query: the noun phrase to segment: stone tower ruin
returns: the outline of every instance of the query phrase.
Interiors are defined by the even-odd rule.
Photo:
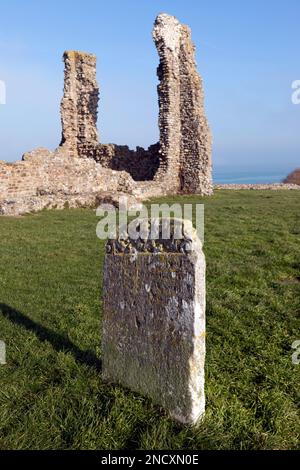
[[[159,103],[159,119],[161,163],[157,178],[163,175],[170,185],[176,180],[180,191],[187,193],[198,193],[204,195],[212,194],[211,159],[211,136],[204,110],[204,95],[202,81],[196,69],[195,56],[195,49],[191,39],[191,31],[186,25],[182,25],[175,17],[164,14],[160,14],[156,19],[153,32],[153,36],[160,59],[158,70],[158,76],[160,83],[158,87]]]
[[[82,148],[88,143],[94,145],[98,145],[97,119],[99,90],[96,79],[96,56],[89,54],[76,51],[66,51],[63,56],[65,66],[64,73],[64,92],[61,104],[61,113],[62,135],[61,146],[71,155],[76,156],[82,154]]]
[[[21,162],[10,164],[0,161],[0,214],[13,215],[39,210],[45,207],[63,207],[67,204],[72,207],[95,204],[108,197],[116,200],[120,194],[127,194],[137,201],[169,194],[186,194],[211,195],[213,191],[211,169],[211,137],[204,109],[204,97],[202,81],[196,69],[195,56],[195,49],[191,39],[191,31],[186,25],[182,25],[173,15],[161,14],[155,20],[153,36],[160,60],[157,72],[159,80],[158,90],[159,112],[159,130],[160,140],[146,149],[137,147],[134,151],[123,145],[100,143],[97,128],[99,89],[96,78],[96,57],[92,54],[75,51],[64,52],[64,90],[61,105],[62,138],[59,146],[53,153],[43,147],[24,154]]]
[[[63,135],[61,144],[70,154],[82,157],[91,157],[107,168],[126,171],[137,181],[153,181],[166,187],[170,193],[188,193],[204,195],[210,195],[212,191],[211,164],[211,136],[204,109],[204,95],[202,81],[197,71],[195,60],[195,49],[191,39],[191,31],[186,25],[182,25],[173,15],[161,14],[156,18],[153,31],[153,37],[160,59],[157,74],[160,82],[158,88],[160,141],[146,150],[139,148],[135,151],[131,150],[126,146],[120,146],[113,144],[99,144],[96,123],[99,88],[96,79],[96,59],[94,55],[73,51],[64,52],[65,74],[64,95],[61,106],[62,128]]]

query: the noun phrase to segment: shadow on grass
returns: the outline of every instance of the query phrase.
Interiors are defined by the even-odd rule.
[[[79,363],[95,368],[98,372],[102,370],[102,362],[91,350],[83,351],[67,338],[56,332],[35,322],[19,311],[5,304],[0,303],[0,312],[2,312],[3,316],[13,323],[21,326],[30,331],[34,332],[41,342],[48,341],[57,352],[70,352]]]

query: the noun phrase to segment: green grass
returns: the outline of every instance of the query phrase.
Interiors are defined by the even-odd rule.
[[[20,218],[0,218],[0,339],[7,343],[7,365],[0,366],[0,449],[296,449],[300,449],[300,365],[293,365],[291,359],[291,344],[300,338],[300,284],[296,279],[300,274],[300,193],[296,191],[219,191],[211,198],[182,197],[166,198],[163,202],[205,202],[205,251],[207,262],[207,346],[206,379],[207,410],[205,419],[198,428],[184,427],[172,421],[164,411],[145,398],[120,387],[107,385],[101,382],[101,292],[104,245],[95,236],[97,220],[94,211],[86,209],[43,212]]]

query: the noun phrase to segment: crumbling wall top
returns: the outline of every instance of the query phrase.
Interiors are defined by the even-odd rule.
[[[155,21],[153,31],[153,38],[156,43],[163,42],[165,47],[166,47],[176,54],[179,50],[180,44],[180,39],[182,30],[182,26],[179,22],[176,17],[163,13],[158,15]]]
[[[72,59],[73,58],[92,58],[96,60],[96,55],[94,54],[81,51],[72,50],[68,50],[63,53],[63,59],[68,58]]]

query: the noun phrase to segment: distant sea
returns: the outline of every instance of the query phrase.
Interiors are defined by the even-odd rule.
[[[283,179],[287,177],[289,171],[283,171],[273,172],[261,170],[239,170],[226,168],[220,169],[217,168],[213,170],[213,180],[215,184],[255,184],[259,183],[263,184],[272,183],[280,183]]]

